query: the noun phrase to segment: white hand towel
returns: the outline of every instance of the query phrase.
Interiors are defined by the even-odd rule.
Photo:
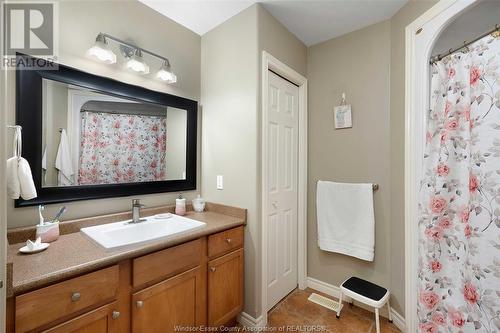
[[[37,194],[29,164],[25,159],[21,157],[22,139],[21,127],[16,128],[13,144],[13,151],[14,157],[7,159],[7,191],[10,198],[15,199],[23,198],[25,200],[29,200],[35,198]]]
[[[14,156],[7,160],[7,190],[8,196],[12,199],[19,199],[20,195],[20,186],[18,174],[18,157]]]
[[[45,147],[43,152],[42,159],[42,170],[44,177],[44,183],[46,183],[47,169],[47,148]]]
[[[318,181],[317,186],[317,213],[318,235],[318,244],[321,249],[327,251],[340,253],[358,258],[364,260],[373,261],[374,257],[375,228],[375,224],[373,204],[373,191],[372,184],[358,184],[338,183],[326,181]]]
[[[62,129],[61,133],[60,142],[58,149],[55,163],[55,167],[58,171],[58,185],[62,186],[69,185],[73,185],[73,173],[74,175],[69,147],[68,140],[65,129]]]
[[[43,170],[47,170],[47,155],[46,157],[47,152],[47,148],[45,147],[43,152],[42,159],[42,168]]]
[[[37,197],[36,187],[35,187],[32,175],[31,169],[27,160],[21,157],[18,162],[18,173],[21,192],[21,198],[25,200],[29,200]]]

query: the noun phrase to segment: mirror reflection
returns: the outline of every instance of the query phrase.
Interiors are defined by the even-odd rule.
[[[146,182],[186,179],[187,111],[167,106],[124,99],[55,81],[43,79],[42,90],[43,97],[42,166],[42,187],[48,187]]]

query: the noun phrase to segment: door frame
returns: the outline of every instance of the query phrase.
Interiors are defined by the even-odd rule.
[[[3,101],[0,105],[0,160],[2,164],[0,167],[0,248],[0,281],[2,285],[0,288],[0,332],[4,332],[6,328],[6,291],[7,287],[6,274],[6,262],[7,244],[6,240],[7,228],[7,205],[6,176],[6,164],[7,154],[6,147],[7,131],[6,127],[7,123],[8,97],[10,91],[7,90],[8,84],[8,80],[11,76],[6,75],[14,75],[15,73],[5,69],[0,69],[0,100]]]
[[[418,293],[417,289],[418,255],[418,206],[420,183],[423,173],[423,159],[425,146],[426,120],[426,112],[429,108],[430,90],[430,79],[429,62],[432,49],[443,30],[460,14],[479,0],[442,0],[406,27],[405,84],[405,314],[406,332],[416,332],[417,326],[417,299]]]
[[[268,157],[268,99],[269,69],[298,86],[299,92],[299,101],[298,110],[299,114],[298,125],[299,134],[298,141],[298,205],[297,210],[298,228],[297,233],[298,285],[300,289],[306,289],[307,271],[307,118],[307,79],[303,76],[267,52],[263,50],[262,55],[261,92],[262,99],[261,134],[261,241],[261,298],[262,320],[260,322],[262,326],[267,325],[267,257],[268,253],[267,248],[267,229],[265,223],[268,211],[267,206],[268,195],[266,190],[268,187],[267,171]]]

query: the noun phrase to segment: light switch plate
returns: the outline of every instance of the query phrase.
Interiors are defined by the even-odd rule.
[[[223,190],[223,176],[221,175],[217,175],[217,183],[216,188],[219,190]]]

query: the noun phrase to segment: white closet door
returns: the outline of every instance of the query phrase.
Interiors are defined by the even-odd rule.
[[[267,169],[268,189],[267,218],[264,222],[267,229],[268,262],[267,273],[268,279],[267,283],[268,293],[268,311],[290,292],[297,287],[298,278],[297,267],[297,207],[298,195],[297,191],[298,177],[298,99],[299,91],[298,87],[273,73],[269,71],[268,104],[268,148]]]

